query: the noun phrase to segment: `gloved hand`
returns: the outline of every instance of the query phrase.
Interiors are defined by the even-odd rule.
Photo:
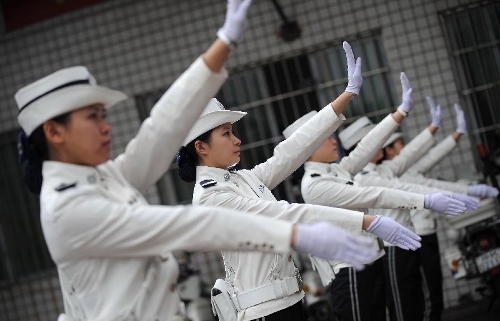
[[[355,62],[353,52],[350,45],[344,40],[343,45],[347,60],[348,74],[348,84],[345,91],[358,95],[363,81],[361,74],[361,59],[359,56]]]
[[[324,259],[340,261],[351,264],[357,270],[363,269],[364,264],[372,262],[377,257],[377,252],[369,247],[373,241],[368,238],[361,236],[356,236],[351,234],[345,230],[325,222],[321,222],[311,225],[301,224],[297,224],[297,231],[294,248],[299,251],[307,253]]]
[[[426,98],[427,102],[430,107],[430,109],[432,120],[431,126],[433,126],[440,129],[441,125],[442,118],[441,111],[441,106],[436,104],[432,98],[428,96]]]
[[[467,210],[471,211],[475,210],[479,208],[479,202],[475,199],[469,196],[459,193],[452,193],[452,198],[456,200],[458,200],[464,203],[467,209]]]
[[[441,213],[456,216],[466,211],[466,208],[464,203],[458,200],[453,199],[449,197],[443,193],[434,193],[425,195],[424,208],[432,210]]]
[[[225,21],[223,26],[218,30],[217,35],[222,39],[227,39],[234,43],[239,43],[243,40],[245,31],[247,27],[247,13],[250,6],[253,0],[228,0]]]
[[[376,215],[375,219],[369,226],[366,231],[376,235],[380,238],[394,245],[406,250],[415,250],[421,247],[420,240],[421,242],[421,237],[406,228],[400,224],[390,217],[386,216]]]
[[[488,197],[497,197],[499,193],[498,189],[484,184],[481,184],[477,185],[469,185],[468,188],[468,194],[472,196],[475,196],[483,198]]]
[[[456,116],[457,126],[456,132],[457,132],[464,135],[467,134],[467,128],[464,113],[460,106],[458,104],[454,104],[454,108],[456,112]]]
[[[413,106],[412,91],[409,80],[404,72],[401,72],[400,77],[401,82],[402,86],[402,102],[398,109],[400,108],[407,114],[410,112]]]

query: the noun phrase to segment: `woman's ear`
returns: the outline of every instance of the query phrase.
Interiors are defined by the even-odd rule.
[[[56,122],[52,120],[48,120],[50,121],[47,121],[42,125],[44,134],[48,142],[54,144],[60,144],[64,142],[64,137],[62,134],[62,127],[63,125]]]
[[[197,153],[201,155],[205,155],[207,154],[208,144],[200,140],[196,140],[194,144],[194,147]]]

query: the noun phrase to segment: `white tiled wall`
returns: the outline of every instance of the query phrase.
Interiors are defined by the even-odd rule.
[[[169,86],[175,79],[215,38],[215,32],[224,22],[225,0],[182,1],[148,0],[113,0],[21,29],[0,35],[0,133],[17,129],[16,117],[17,111],[13,96],[18,88],[60,68],[75,65],[86,65],[100,84],[126,92],[130,97]],[[239,68],[281,56],[290,56],[304,48],[339,39],[354,39],[369,31],[380,30],[396,92],[399,96],[399,72],[405,70],[413,85],[415,106],[411,116],[405,121],[404,132],[410,138],[430,124],[430,117],[425,100],[425,95],[432,95],[443,107],[443,126],[437,137],[440,139],[454,131],[454,116],[452,105],[459,100],[438,16],[438,11],[460,5],[470,1],[434,0],[407,1],[357,0],[343,1],[321,0],[279,0],[289,18],[298,21],[302,30],[302,38],[291,43],[284,43],[276,35],[281,22],[270,1],[255,0],[250,12],[249,27],[245,40],[230,58],[227,68]],[[110,120],[114,125],[114,155],[124,149],[125,144],[138,130],[139,123],[134,100],[130,99],[110,112]],[[456,179],[465,166],[472,166],[471,146],[465,136],[458,148],[437,167],[433,174],[448,179]],[[460,294],[473,292],[473,287],[464,282],[457,283],[446,274],[446,306],[457,305]],[[154,189],[147,194],[151,202],[158,204],[159,200]]]

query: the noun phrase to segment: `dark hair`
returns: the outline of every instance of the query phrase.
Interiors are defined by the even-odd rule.
[[[378,164],[382,163],[385,160],[387,160],[387,155],[386,148],[394,148],[395,143],[399,140],[402,140],[402,137],[400,137],[394,141],[390,144],[389,144],[383,148],[383,157],[376,163]]]
[[[42,173],[42,169],[43,161],[48,160],[48,147],[42,124],[33,131],[31,135],[28,138],[22,129],[18,136],[18,160],[21,166],[24,180],[29,190],[33,193],[39,195],[40,193],[43,180]],[[65,125],[69,122],[69,117],[71,112],[53,118],[52,120],[58,123]]]
[[[199,140],[206,143],[210,143],[211,132],[212,134],[213,129],[212,129],[199,136],[185,146],[181,147],[176,156],[176,160],[178,167],[178,174],[180,178],[184,181],[189,182],[194,182],[196,179],[196,167],[198,163],[199,158],[196,151],[194,143]]]

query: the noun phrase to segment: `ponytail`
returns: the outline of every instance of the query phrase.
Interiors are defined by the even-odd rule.
[[[21,166],[24,181],[30,191],[35,194],[40,195],[42,183],[43,182],[42,171],[43,162],[48,159],[48,147],[45,135],[43,131],[43,125],[41,125],[35,129],[28,138],[26,134],[22,129],[18,136],[17,146],[18,150],[18,161]],[[52,120],[61,124],[68,124],[70,112],[56,117]]]
[[[199,140],[206,143],[209,143],[212,129],[199,136],[195,139],[185,146],[181,147],[176,156],[176,162],[178,166],[178,174],[181,179],[186,182],[192,182],[196,181],[196,165],[197,167],[199,157],[194,146],[195,142]]]

